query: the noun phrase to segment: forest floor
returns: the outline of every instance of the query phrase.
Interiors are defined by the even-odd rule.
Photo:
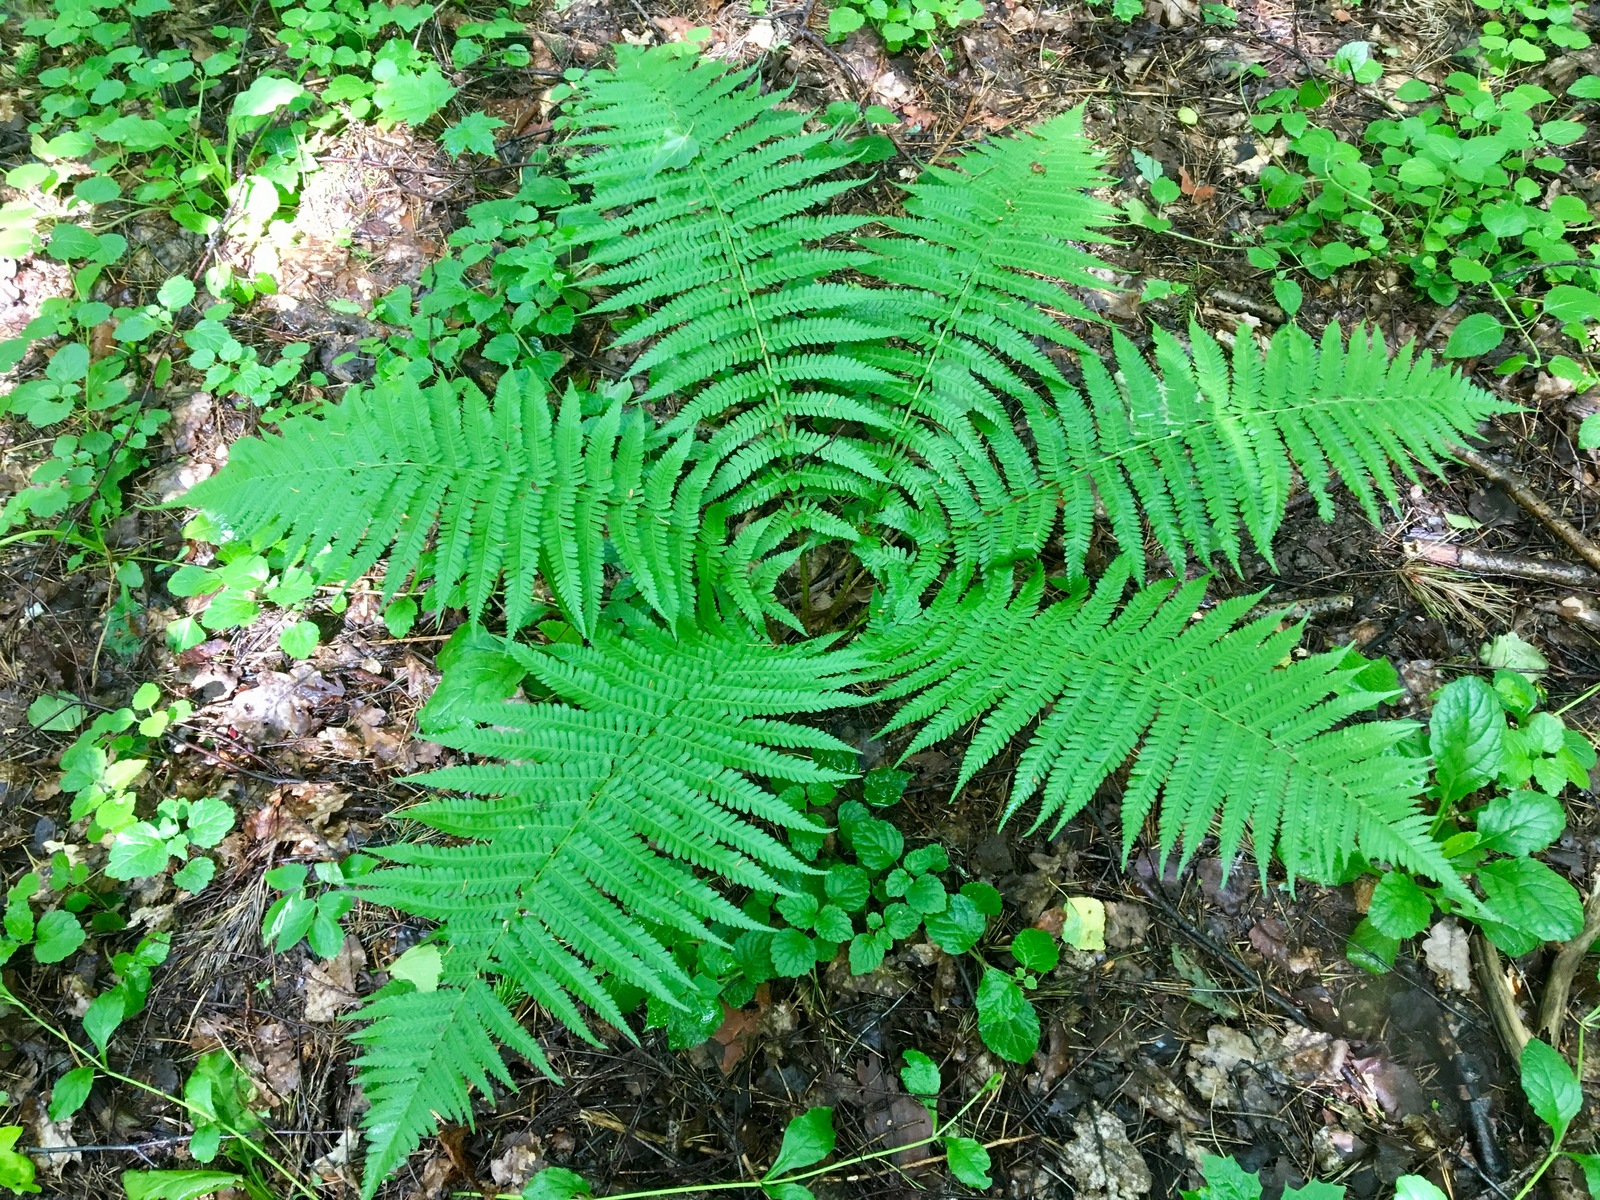
[[[1543,1151],[1459,925],[1444,921],[1382,977],[1357,969],[1343,951],[1366,903],[1358,887],[1271,887],[1203,852],[1178,875],[1138,852],[1124,865],[1111,799],[1081,815],[1053,842],[1020,826],[992,832],[1006,773],[1002,762],[952,798],[957,758],[936,749],[917,755],[899,819],[907,835],[939,839],[962,877],[993,882],[1024,925],[1073,894],[1106,902],[1107,952],[1067,957],[1035,993],[1045,1032],[1040,1053],[969,1114],[995,1159],[996,1195],[1114,1200],[1175,1196],[1203,1153],[1232,1154],[1275,1193],[1312,1175],[1345,1183],[1353,1197],[1387,1196],[1401,1174],[1430,1175],[1456,1200],[1496,1196]],[[322,138],[289,244],[272,265],[279,292],[234,329],[267,357],[300,340],[333,386],[362,376],[367,305],[435,260],[467,204],[514,189],[517,157],[550,133],[548,91],[564,69],[603,61],[613,43],[666,41],[709,26],[708,52],[748,61],[809,106],[845,100],[889,108],[895,153],[863,187],[892,199],[894,184],[981,139],[1083,104],[1119,201],[1144,190],[1131,153],[1149,154],[1184,191],[1163,213],[1188,240],[1128,227],[1106,255],[1121,271],[1091,303],[1136,338],[1147,320],[1233,332],[1281,323],[1272,275],[1218,244],[1267,218],[1243,190],[1262,162],[1234,63],[1260,64],[1259,87],[1300,86],[1351,41],[1380,46],[1391,72],[1431,76],[1473,35],[1482,14],[1464,0],[1379,0],[1371,5],[1239,0],[1233,24],[1207,23],[1192,0],[1151,0],[1131,23],[1079,4],[994,2],[935,49],[889,56],[869,28],[827,44],[824,12],[640,0],[579,0],[523,14],[534,61],[475,81],[465,101],[506,121],[496,163],[454,163],[428,135],[355,126]],[[262,948],[269,867],[335,858],[392,836],[388,816],[416,792],[399,779],[450,756],[413,732],[448,627],[425,621],[398,638],[385,629],[374,589],[356,590],[341,613],[311,609],[322,643],[304,662],[285,656],[270,618],[171,654],[159,632],[191,603],[147,583],[119,607],[117,582],[48,540],[0,550],[0,865],[8,882],[78,837],[56,777],[71,734],[32,728],[25,714],[40,693],[60,690],[112,710],[148,680],[195,706],[154,767],[152,795],[222,796],[238,814],[211,887],[191,898],[159,876],[132,889],[122,911],[132,928],[172,935],[143,1012],[116,1035],[118,1070],[174,1094],[197,1052],[226,1045],[263,1091],[281,1160],[328,1197],[356,1194],[354,1051],[339,1018],[421,929],[363,906],[334,958]],[[910,945],[861,978],[836,965],[802,981],[773,981],[698,1049],[671,1052],[659,1031],[593,1048],[555,1028],[540,1033],[565,1087],[528,1075],[520,1094],[424,1147],[382,1194],[419,1200],[482,1189],[511,1194],[542,1165],[571,1166],[603,1192],[744,1178],[773,1155],[784,1123],[810,1104],[835,1105],[843,1145],[914,1139],[925,1117],[895,1079],[901,1050],[919,1048],[970,1082],[1003,1067],[978,1040],[968,963]],[[1419,562],[1418,540],[1570,566],[1573,554],[1499,483],[1457,467],[1447,479],[1425,478],[1375,527],[1351,511],[1326,524],[1308,503],[1293,506],[1273,563],[1247,557],[1242,579],[1217,582],[1307,607],[1311,650],[1352,644],[1393,661],[1408,692],[1394,709],[1405,716],[1494,636],[1513,630],[1549,660],[1546,682],[1557,705],[1600,683],[1593,577],[1560,584]],[[183,1115],[167,1100],[101,1086],[74,1118],[51,1122],[43,1098],[71,1056],[16,1011],[4,1019],[0,1074],[49,1197],[113,1197],[127,1167],[183,1164]],[[1524,408],[1488,431],[1483,449],[1580,530],[1600,540],[1600,463],[1576,444],[1577,425],[1600,401],[1533,369],[1479,381]],[[182,364],[167,389],[173,417],[133,486],[140,502],[109,531],[110,543],[150,561],[184,558],[183,510],[151,508],[216,467],[259,414],[208,394]],[[1422,298],[1381,257],[1305,287],[1302,324],[1374,323],[1390,341],[1440,349],[1461,313]],[[214,246],[152,212],[123,229],[135,250],[112,283],[127,290],[260,249]],[[114,945],[54,966],[8,965],[6,984],[40,1013],[80,1018]],[[0,285],[0,334],[12,335],[70,281],[44,255],[6,263]],[[886,1164],[816,1185],[828,1197],[967,1193],[924,1165]],[[1600,812],[1585,792],[1548,860],[1581,886],[1600,859]],[[1531,1025],[1552,956],[1542,949],[1508,965],[1513,998]],[[1376,102],[1345,88],[1319,117],[1358,132]],[[26,476],[29,447],[13,433],[0,489]],[[1600,703],[1584,700],[1567,722],[1600,734]],[[1574,1007],[1600,1002],[1591,972],[1578,974]]]

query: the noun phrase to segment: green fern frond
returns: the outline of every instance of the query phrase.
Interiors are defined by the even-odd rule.
[[[1155,369],[1123,336],[1115,335],[1115,372],[1091,355],[1081,360],[1087,404],[1074,391],[1055,388],[1056,420],[1032,419],[1042,474],[1061,490],[1068,564],[1081,565],[1091,532],[1095,496],[1099,497],[1117,541],[1130,552],[1142,546],[1146,524],[1171,559],[1180,565],[1190,552],[1203,560],[1219,550],[1237,566],[1242,547],[1241,524],[1257,550],[1268,558],[1298,471],[1325,519],[1333,515],[1329,486],[1341,482],[1376,523],[1381,500],[1395,501],[1394,470],[1416,479],[1414,461],[1437,473],[1451,450],[1492,415],[1514,410],[1452,369],[1436,365],[1409,344],[1391,355],[1379,332],[1356,329],[1346,344],[1336,323],[1325,330],[1320,347],[1298,328],[1286,325],[1274,335],[1264,357],[1249,336],[1237,337],[1231,356],[1198,325],[1191,325],[1188,350],[1165,330],[1155,329]]]
[[[1164,856],[1180,849],[1185,860],[1216,824],[1224,861],[1232,860],[1248,830],[1262,868],[1276,854],[1293,877],[1329,879],[1341,855],[1358,852],[1432,877],[1470,904],[1470,896],[1440,851],[1417,800],[1426,777],[1426,762],[1394,752],[1413,724],[1394,721],[1342,724],[1385,698],[1356,689],[1342,651],[1293,660],[1300,629],[1281,627],[1276,617],[1243,620],[1259,596],[1225,600],[1195,620],[1207,583],[1157,582],[1118,606],[1132,570],[1120,560],[1094,590],[1043,606],[1043,578],[1037,568],[1015,594],[1009,573],[993,573],[967,591],[955,575],[920,619],[868,632],[865,648],[889,683],[879,698],[908,697],[884,732],[923,723],[905,753],[914,753],[976,722],[956,786],[962,787],[1030,725],[1005,808],[1007,818],[1038,794],[1041,806],[1034,828],[1052,819],[1057,830],[1089,801],[1099,784],[1132,759],[1121,807],[1125,854],[1159,801],[1158,842]]]
[[[482,980],[468,973],[466,977],[424,993],[408,983],[394,982],[372,996],[351,1018],[367,1023],[349,1036],[363,1051],[353,1064],[370,1107],[362,1119],[367,1154],[361,1190],[362,1200],[367,1200],[427,1134],[443,1123],[474,1124],[470,1088],[492,1099],[492,1079],[515,1091],[515,1084],[501,1057],[500,1044],[519,1052],[553,1081],[559,1083],[540,1048]]]
[[[1106,182],[1100,170],[1101,157],[1084,135],[1080,108],[1016,136],[987,142],[943,166],[930,167],[908,190],[904,216],[879,219],[899,236],[860,239],[873,257],[859,269],[894,286],[883,298],[905,347],[873,348],[872,360],[896,371],[904,390],[885,397],[947,425],[952,414],[977,410],[999,419],[987,389],[1020,398],[1033,392],[1019,368],[1051,383],[1062,380],[1054,361],[1036,345],[1037,339],[1075,349],[1087,349],[1059,318],[1095,319],[1067,287],[1105,287],[1105,280],[1091,273],[1109,266],[1079,246],[1109,241],[1104,230],[1118,220],[1115,208],[1089,193]]]
[[[827,129],[806,133],[807,113],[781,109],[782,94],[763,94],[753,71],[735,71],[671,45],[642,50],[619,46],[613,70],[591,72],[571,110],[569,146],[595,148],[571,160],[568,179],[591,198],[566,214],[573,244],[587,249],[585,287],[610,291],[592,310],[601,313],[648,307],[653,311],[627,329],[618,346],[652,342],[632,368],[650,374],[646,402],[675,393],[694,397],[669,428],[676,433],[752,400],[783,413],[796,392],[844,393],[886,377],[835,348],[885,337],[892,331],[873,314],[871,291],[827,280],[830,275],[868,261],[865,252],[826,248],[823,241],[858,228],[866,218],[815,212],[853,184],[833,178],[838,159],[814,153],[832,136]]]
[[[350,391],[341,404],[283,422],[279,433],[235,442],[226,468],[189,491],[182,502],[205,510],[260,545],[282,540],[289,555],[331,552],[330,578],[356,579],[388,554],[385,597],[410,580],[431,576],[441,598],[457,591],[473,620],[481,619],[495,591],[503,590],[507,624],[515,630],[535,613],[534,582],[542,574],[571,624],[586,632],[595,626],[601,594],[605,518],[616,479],[613,467],[619,430],[626,424],[634,446],[641,439],[640,416],[614,401],[584,430],[581,394],[569,389],[554,413],[540,378],[529,370],[505,373],[491,400],[469,382],[439,382],[424,388],[400,379]]]
[[[415,781],[457,793],[405,810],[405,818],[460,840],[457,844],[400,843],[371,851],[389,864],[351,884],[360,898],[435,922],[452,971],[504,977],[584,1037],[581,1004],[624,1031],[627,1022],[601,981],[609,977],[676,1006],[693,985],[668,948],[669,933],[722,944],[710,927],[759,928],[713,884],[783,893],[779,880],[810,871],[769,829],[820,830],[750,777],[837,783],[850,777],[815,765],[806,753],[850,749],[830,734],[784,719],[854,705],[862,658],[819,641],[774,646],[724,628],[674,634],[643,623],[623,634],[602,625],[589,644],[505,645],[551,700],[469,707],[471,724],[434,734],[441,742],[486,760],[432,772]],[[378,1021],[357,1036],[373,1048],[358,1072],[389,1147],[376,1165],[386,1172],[414,1143],[430,1105],[453,1119],[467,1112],[462,1072],[483,1091],[487,1037],[509,1044],[542,1066],[537,1050],[477,983],[459,989],[379,1001],[360,1014]],[[411,1023],[449,1004],[464,1028],[430,1033],[464,1054],[460,1071],[412,1059],[410,1048],[382,1057],[379,1049],[414,1035]]]

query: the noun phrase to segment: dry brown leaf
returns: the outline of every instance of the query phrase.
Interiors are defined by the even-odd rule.
[[[338,956],[320,963],[307,963],[304,976],[306,1001],[305,1020],[312,1023],[325,1023],[333,1020],[338,1012],[359,1002],[356,986],[356,974],[366,966],[366,956],[358,938],[351,934],[346,937]]]

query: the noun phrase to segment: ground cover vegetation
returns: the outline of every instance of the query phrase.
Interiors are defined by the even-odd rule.
[[[31,117],[0,216],[0,254],[59,266],[61,285],[0,348],[12,385],[0,406],[34,451],[0,512],[0,546],[103,581],[95,656],[138,678],[113,704],[85,685],[32,688],[24,724],[55,743],[48,779],[72,838],[43,838],[6,882],[4,1003],[56,1066],[31,1121],[66,1129],[96,1096],[144,1093],[178,1113],[186,1163],[123,1172],[130,1198],[316,1195],[321,1185],[282,1146],[259,1075],[223,1040],[165,1086],[136,1073],[117,1045],[143,1020],[175,939],[141,899],[165,889],[189,906],[236,882],[243,813],[222,789],[171,789],[169,757],[217,737],[172,677],[148,668],[260,630],[284,665],[321,662],[334,620],[363,604],[395,643],[434,639],[438,677],[414,723],[447,764],[410,775],[381,835],[260,868],[253,934],[276,956],[340,961],[374,911],[411,930],[346,1016],[361,1147],[321,1173],[369,1198],[396,1186],[415,1150],[449,1139],[539,1076],[564,1087],[551,1038],[599,1047],[660,1037],[674,1053],[718,1043],[789,981],[878,977],[912,948],[961,967],[988,1073],[946,1086],[933,1056],[907,1045],[896,1069],[920,1133],[836,1157],[832,1105],[793,1117],[767,1170],[696,1185],[798,1200],[835,1178],[928,1153],[971,1190],[996,1186],[990,1150],[973,1121],[1052,1046],[1051,979],[1108,955],[1109,904],[1075,887],[1039,922],[909,814],[918,758],[947,749],[949,798],[999,777],[985,830],[1058,844],[1075,822],[1110,820],[1111,862],[1182,876],[1202,857],[1283,896],[1352,886],[1364,901],[1340,947],[1351,968],[1383,976],[1437,929],[1473,929],[1484,954],[1521,960],[1594,941],[1592,907],[1550,855],[1597,762],[1592,742],[1553,702],[1547,660],[1513,632],[1403,717],[1410,686],[1383,655],[1303,642],[1309,625],[1243,578],[1277,559],[1296,506],[1383,523],[1517,403],[1363,319],[1218,337],[1196,318],[1119,330],[1094,305],[1128,236],[1173,239],[1196,188],[1138,148],[1120,201],[1082,106],[988,136],[882,179],[901,154],[883,105],[817,105],[689,39],[610,45],[593,66],[550,73],[548,128],[535,144],[459,98],[469,81],[539,68],[520,13],[473,11],[444,30],[434,5],[274,3],[266,43],[245,13],[201,19],[160,0],[87,0],[8,18]],[[1277,141],[1247,193],[1278,218],[1220,244],[1260,272],[1289,319],[1317,283],[1378,259],[1455,319],[1442,356],[1591,387],[1588,347],[1600,310],[1587,204],[1560,187],[1600,80],[1584,73],[1558,94],[1517,72],[1588,45],[1582,5],[1517,3],[1482,23],[1459,71],[1401,83],[1356,141],[1314,122],[1338,92],[1385,79],[1378,50],[1352,41],[1297,87],[1250,88],[1266,68],[1235,63],[1255,135]],[[221,251],[284,231],[313,183],[327,138],[362,127],[435,132],[440,161],[478,162],[506,183],[472,202],[415,280],[329,307],[363,322],[342,355],[250,335],[281,281]],[[1515,1180],[1519,1200],[1549,1178],[1600,1181],[1600,1159],[1574,1146],[1593,1011],[1579,1020],[1571,1066],[1556,1027],[1509,1047],[1524,1103],[1548,1136]],[[179,381],[248,415],[217,473],[159,498],[137,490],[171,433]],[[868,36],[949,63],[948,39],[984,12],[962,5],[837,5],[817,46]],[[155,215],[199,251],[186,272],[112,288],[139,252],[122,232]],[[1213,1155],[1191,1163],[1185,1196],[1260,1197],[1259,1165]],[[18,1123],[0,1130],[0,1188],[39,1190]],[[540,1199],[588,1194],[583,1172],[545,1165],[507,1189]],[[176,561],[118,532],[149,513],[184,522]],[[57,1011],[31,982],[71,962],[89,964],[81,1001]],[[1197,1006],[1238,1016],[1219,985],[1172,947]],[[1391,1171],[1386,1196],[1444,1196],[1433,1178]],[[1308,1168],[1282,1195],[1345,1195]],[[1149,279],[1145,304],[1183,298],[1187,284]],[[156,586],[184,606],[152,624],[146,601]],[[1231,29],[1234,10],[1208,5],[1207,25]]]

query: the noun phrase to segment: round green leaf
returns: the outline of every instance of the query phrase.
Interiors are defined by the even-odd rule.
[[[927,1096],[937,1096],[941,1086],[940,1072],[934,1061],[923,1052],[913,1049],[903,1051],[905,1063],[900,1072],[901,1079],[906,1091],[914,1095]]]
[[[863,795],[866,803],[875,807],[886,807],[898,802],[912,777],[912,773],[891,768],[876,768],[866,773],[863,780]]]
[[[278,641],[280,648],[293,659],[305,659],[315,652],[320,640],[320,628],[311,620],[302,620],[286,627],[280,631]],[[215,608],[224,597],[219,597],[210,607]]]
[[[897,940],[911,936],[922,923],[921,915],[904,903],[892,903],[883,910],[884,928],[891,937]]]
[[[773,935],[770,947],[770,956],[774,970],[780,977],[796,977],[807,974],[813,969],[816,961],[814,941],[799,929],[782,929]]]
[[[1581,1087],[1574,1073],[1562,1056],[1549,1045],[1534,1038],[1525,1045],[1520,1060],[1521,1083],[1532,1110],[1559,1137],[1582,1108],[1583,1098]]]
[[[818,936],[828,941],[839,943],[847,941],[853,936],[854,930],[852,921],[848,913],[837,905],[829,904],[822,907],[817,915],[815,926]]]
[[[123,880],[152,877],[166,870],[170,856],[167,839],[160,837],[152,826],[144,822],[139,822],[118,833],[110,849],[105,874],[112,879]]]
[[[1303,291],[1297,282],[1286,277],[1277,279],[1273,286],[1274,295],[1278,303],[1287,315],[1292,317],[1299,312],[1303,302]]]
[[[1552,287],[1546,294],[1543,301],[1545,312],[1553,318],[1564,323],[1600,320],[1600,296],[1586,289],[1567,284],[1561,284]]]
[[[391,977],[412,983],[418,991],[426,993],[436,991],[442,971],[443,956],[439,946],[434,943],[426,943],[411,947],[391,962],[387,970]]]
[[[383,613],[384,625],[392,638],[404,638],[410,633],[418,613],[418,606],[415,598],[404,596],[396,599],[390,603]]]
[[[942,912],[947,908],[948,897],[943,885],[937,877],[930,875],[923,875],[917,877],[908,887],[905,894],[906,903],[915,911],[924,915]]]
[[[92,1065],[84,1065],[69,1071],[59,1078],[51,1089],[51,1097],[48,1108],[48,1115],[51,1121],[60,1121],[77,1112],[88,1098],[96,1072]]]
[[[1040,1037],[1040,1025],[1036,1011],[1018,984],[1007,973],[989,967],[981,980],[976,999],[980,1037],[989,1049],[1009,1062],[1026,1063],[1037,1050]]]
[[[1402,939],[1412,936],[1426,928],[1434,907],[1431,897],[1403,872],[1390,871],[1381,878],[1371,897],[1368,918],[1379,931],[1389,937]]]
[[[1013,940],[1011,950],[1013,957],[1029,971],[1041,974],[1053,970],[1060,961],[1060,949],[1055,939],[1043,929],[1031,928],[1020,931]]]
[[[850,942],[849,953],[850,968],[853,975],[865,975],[877,969],[882,963],[894,939],[885,931],[880,929],[856,935]]]
[[[975,1188],[988,1189],[993,1183],[990,1175],[991,1161],[989,1153],[982,1144],[973,1139],[953,1136],[945,1139],[946,1158],[952,1175],[961,1182]]]
[[[1518,857],[1492,861],[1479,867],[1478,876],[1490,908],[1499,919],[1508,925],[1542,941],[1565,941],[1576,936],[1583,924],[1583,905],[1573,885],[1546,865],[1530,858]]]
[[[190,841],[196,845],[207,848],[217,845],[232,828],[234,823],[234,812],[228,804],[220,799],[208,797],[191,802],[186,820],[186,832]]]
[[[947,953],[954,955],[966,953],[982,936],[988,921],[968,896],[958,894],[949,897],[945,911],[924,916],[924,925],[930,939]]]
[[[184,277],[175,277],[167,280],[158,291],[157,299],[164,308],[174,312],[190,304],[195,299],[196,287],[192,281]]]
[[[852,846],[861,866],[873,872],[886,870],[899,860],[904,848],[903,837],[897,828],[887,821],[869,820],[858,825],[851,837]]]
[[[192,859],[173,875],[172,879],[175,886],[192,894],[199,894],[214,878],[217,868],[215,861],[207,857],[199,856]]]
[[[76,916],[63,910],[57,909],[46,913],[38,919],[35,930],[34,955],[36,961],[42,964],[50,964],[62,961],[78,950],[85,941],[85,933]]]
[[[993,885],[979,881],[974,881],[961,885],[960,894],[971,901],[979,913],[986,917],[997,916],[1002,911],[1003,901],[1000,893]]]
[[[769,1180],[817,1163],[833,1151],[835,1140],[831,1107],[812,1108],[790,1122],[786,1128],[779,1154],[765,1178]]]
[[[1487,313],[1476,313],[1464,318],[1453,331],[1444,351],[1445,356],[1453,358],[1475,357],[1491,352],[1500,345],[1505,336],[1505,328],[1497,318]]]
[[[864,908],[870,896],[870,881],[866,872],[859,867],[848,864],[837,864],[828,870],[824,883],[826,894],[834,904],[847,912],[859,911]]]
[[[257,77],[247,89],[235,96],[232,106],[230,120],[266,116],[291,103],[306,92],[302,86],[290,79],[262,74]]]

